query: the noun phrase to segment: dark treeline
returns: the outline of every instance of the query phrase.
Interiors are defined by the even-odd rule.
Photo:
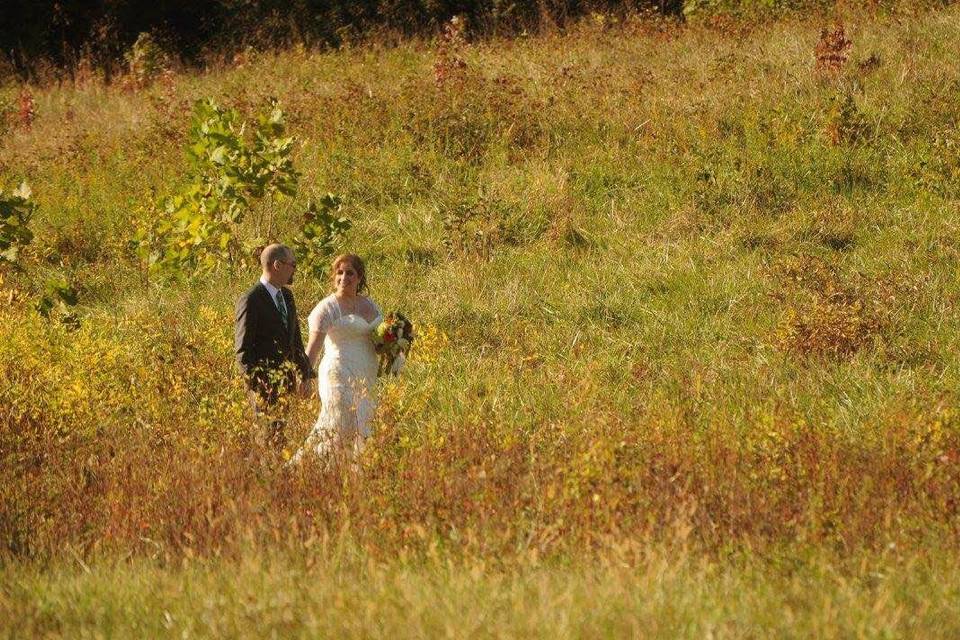
[[[40,68],[53,68],[68,72],[84,59],[111,75],[140,32],[149,32],[188,65],[212,53],[226,53],[249,46],[268,47],[301,42],[310,46],[335,46],[367,37],[372,33],[404,35],[431,35],[454,15],[464,15],[474,35],[514,33],[524,29],[533,30],[546,24],[559,25],[593,11],[612,12],[653,11],[666,14],[678,14],[684,0],[0,0],[0,65],[23,79],[28,79]]]

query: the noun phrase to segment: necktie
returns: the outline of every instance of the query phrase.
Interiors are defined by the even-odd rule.
[[[288,324],[288,315],[287,310],[282,292],[282,290],[279,290],[276,295],[276,302],[278,309],[280,313],[285,326]]]

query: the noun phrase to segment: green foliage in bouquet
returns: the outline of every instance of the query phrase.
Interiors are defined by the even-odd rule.
[[[405,357],[413,343],[415,336],[413,324],[405,315],[397,311],[391,311],[386,317],[374,330],[371,336],[375,351],[379,357],[378,376],[389,375],[396,375],[402,367]]]
[[[18,188],[7,196],[0,188],[0,265],[7,264],[17,264],[21,250],[33,240],[33,234],[29,228],[29,224],[37,205],[31,201],[31,189],[23,182]]]
[[[167,198],[154,207],[156,212],[151,223],[138,229],[132,242],[152,273],[174,278],[189,277],[211,271],[224,262],[232,262],[243,252],[236,238],[239,226],[251,209],[254,201],[267,197],[294,196],[300,176],[293,166],[292,151],[295,139],[285,136],[284,114],[275,99],[271,99],[269,113],[260,116],[251,136],[247,135],[248,126],[234,109],[224,109],[208,98],[196,102],[190,130],[187,153],[192,165],[192,180],[177,194]],[[266,235],[270,234],[271,221],[257,218],[257,236],[265,224]]]
[[[342,215],[342,198],[329,193],[320,198],[319,203],[310,202],[304,216],[304,223],[300,234],[293,242],[295,250],[307,272],[319,279],[323,279],[330,259],[339,245],[343,236],[351,228],[351,221]]]

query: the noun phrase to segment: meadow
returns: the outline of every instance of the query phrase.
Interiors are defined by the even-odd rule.
[[[91,71],[66,84],[0,87],[0,189],[28,182],[36,208],[17,268],[0,264],[0,630],[6,637],[253,636],[533,637],[954,637],[960,629],[960,516],[958,201],[960,194],[960,9],[933,10],[837,9],[835,13],[673,21],[592,17],[564,31],[510,39],[422,41],[318,51],[249,52],[203,70],[175,68],[149,83],[104,83]],[[253,121],[274,96],[283,110],[299,182],[294,196],[259,200],[235,229],[238,241],[291,240],[302,230],[307,203],[334,193],[350,226],[336,246],[366,258],[373,299],[413,317],[421,332],[403,376],[384,381],[374,435],[355,466],[286,468],[255,442],[232,350],[233,302],[258,276],[252,257],[240,255],[195,276],[170,280],[151,273],[131,242],[159,199],[190,180],[185,153],[194,101],[207,97]],[[302,320],[329,284],[304,270],[293,285]],[[304,437],[318,409],[316,400],[297,400],[287,429],[292,443]],[[846,29],[836,48],[817,43],[840,21]]]

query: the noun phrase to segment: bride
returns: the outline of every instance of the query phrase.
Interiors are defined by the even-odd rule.
[[[351,450],[356,454],[371,431],[370,425],[376,406],[376,386],[378,363],[370,334],[382,320],[382,315],[376,304],[361,292],[366,291],[365,264],[355,254],[343,254],[333,260],[332,269],[335,291],[319,302],[308,316],[309,338],[306,352],[311,368],[315,367],[322,345],[323,351],[318,372],[321,407],[320,414],[305,443],[292,459],[299,462],[305,451],[312,451],[323,457],[334,451]]]

